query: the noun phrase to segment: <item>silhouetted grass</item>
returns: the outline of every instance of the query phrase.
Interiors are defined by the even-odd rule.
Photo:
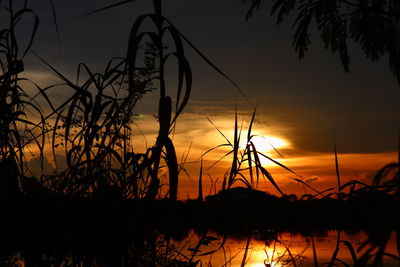
[[[39,19],[24,1],[21,9],[15,12],[13,8],[14,0],[0,1],[9,23],[0,33],[0,211],[2,218],[0,230],[5,235],[0,242],[1,253],[0,263],[12,266],[23,260],[27,266],[91,265],[115,266],[197,266],[196,257],[210,255],[217,250],[200,251],[215,239],[209,236],[209,229],[222,233],[223,237],[218,249],[222,248],[229,233],[243,233],[247,235],[246,251],[241,262],[245,266],[252,231],[265,227],[278,230],[311,231],[317,229],[349,229],[356,230],[376,228],[389,229],[373,236],[362,245],[363,252],[356,251],[350,242],[337,238],[337,244],[328,266],[343,262],[338,258],[341,243],[350,251],[355,266],[381,265],[385,257],[400,258],[385,252],[390,230],[398,230],[397,212],[400,190],[399,163],[388,164],[378,171],[371,186],[355,180],[342,184],[336,147],[334,151],[337,180],[337,193],[332,193],[333,187],[320,192],[303,181],[302,177],[288,167],[257,150],[252,132],[256,111],[252,115],[245,137],[245,147],[240,147],[243,128],[235,111],[233,141],[229,139],[210,121],[227,142],[204,152],[206,154],[220,147],[228,147],[229,151],[218,161],[231,156],[230,166],[219,193],[205,198],[203,194],[203,161],[201,157],[197,200],[177,201],[181,169],[171,137],[179,117],[189,103],[193,76],[189,61],[185,55],[185,48],[192,49],[213,69],[231,82],[245,96],[237,85],[209,59],[163,15],[161,1],[154,0],[154,13],[139,16],[130,30],[127,57],[111,59],[102,73],[95,73],[84,63],[78,64],[76,77],[73,81],[57,70],[56,64],[48,62],[39,55],[36,56],[61,79],[63,87],[71,90],[71,97],[56,107],[47,92],[56,86],[42,88],[32,83],[38,92],[33,96],[27,95],[22,83],[28,81],[19,77],[24,70],[24,58],[34,41]],[[158,113],[158,134],[155,144],[142,153],[138,153],[131,144],[132,131],[131,126],[135,118],[135,106],[150,91],[159,92]],[[24,150],[27,145],[35,145],[38,149],[43,171],[43,163],[46,138],[51,133],[51,149],[56,165],[58,153],[63,153],[66,159],[66,169],[35,177],[27,166]],[[283,192],[271,174],[261,162],[263,157],[299,178],[292,178],[315,192],[296,198]],[[171,240],[184,238],[190,229],[195,229],[201,236],[189,256],[172,247]],[[32,26],[26,47],[22,52],[14,32],[16,25],[28,14],[33,15]],[[177,88],[172,92],[166,82],[166,63],[173,58],[177,60]],[[257,191],[260,179],[266,180],[280,193],[280,197]],[[162,196],[160,172],[164,168],[168,169],[168,192]],[[287,263],[296,266],[302,254],[293,256],[286,247]],[[48,115],[35,100],[42,97],[50,108]],[[134,0],[113,4],[88,14],[113,8]],[[53,3],[51,1],[57,34],[60,39]],[[144,22],[150,22],[153,29],[144,28]],[[282,255],[270,261],[278,262],[284,259]],[[314,246],[315,266],[318,261]],[[237,187],[238,183],[244,184],[245,188]]]
[[[249,189],[257,188],[261,177],[268,180],[281,195],[285,195],[284,194],[277,184],[272,176],[269,172],[263,165],[259,157],[263,157],[271,161],[279,166],[296,175],[296,173],[284,165],[264,154],[258,151],[253,141],[254,136],[252,133],[252,129],[256,113],[254,109],[247,132],[245,146],[244,148],[240,147],[240,141],[242,134],[242,125],[239,129],[237,114],[235,110],[233,141],[231,141],[218,129],[210,119],[208,119],[211,123],[223,137],[226,141],[226,143],[217,146],[205,152],[204,155],[220,147],[228,147],[232,150],[230,150],[210,167],[211,168],[222,160],[228,156],[232,155],[231,166],[229,170],[229,176],[224,178],[222,185],[222,190],[229,189],[237,182],[241,182]]]
[[[26,144],[24,138],[33,137],[41,149],[45,140],[41,141],[32,131],[32,128],[37,125],[27,117],[27,109],[32,110],[38,114],[40,120],[42,113],[40,107],[35,104],[20,85],[23,79],[19,78],[19,74],[24,71],[23,59],[30,48],[36,33],[39,21],[38,17],[32,11],[25,6],[20,10],[15,12],[12,7],[13,3],[11,1],[7,3],[1,3],[2,7],[2,15],[9,23],[8,28],[1,29],[0,34],[0,48],[1,62],[0,85],[0,156],[2,161],[7,159],[18,163],[19,167],[19,172],[24,172],[24,157],[23,150]],[[21,51],[16,39],[15,28],[20,20],[25,18],[27,14],[33,15],[32,31],[27,33],[29,42],[26,47],[26,49]],[[40,128],[44,128],[44,121],[39,122],[43,124]]]

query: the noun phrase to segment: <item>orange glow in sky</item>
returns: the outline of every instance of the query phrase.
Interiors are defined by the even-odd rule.
[[[198,195],[198,180],[200,168],[200,158],[203,157],[203,192],[205,196],[218,192],[221,188],[224,175],[229,170],[232,160],[232,154],[227,154],[232,148],[228,146],[217,147],[222,144],[227,144],[226,138],[233,144],[234,128],[234,122],[231,115],[211,117],[214,127],[204,116],[197,114],[182,114],[177,124],[175,131],[171,134],[179,162],[186,158],[184,165],[186,172],[180,172],[179,187],[179,198],[184,199],[188,197],[195,199]],[[293,179],[301,179],[320,191],[337,185],[333,147],[331,152],[321,152],[303,151],[298,148],[301,144],[291,141],[292,137],[284,127],[270,126],[254,123],[252,130],[252,141],[258,151],[291,169],[296,175],[264,157],[260,156],[261,163],[272,175],[283,192],[301,194],[312,193],[302,185]],[[343,153],[339,152],[339,165],[342,184],[353,179],[368,183],[376,171],[388,163],[396,161],[397,152],[373,153]],[[132,129],[133,135],[131,139],[133,152],[142,153],[155,143],[158,129],[158,123],[151,114],[142,114]],[[257,188],[274,194],[279,194],[268,181],[261,180]],[[240,145],[241,149],[245,148],[247,140],[247,130],[246,119],[244,117]],[[53,165],[51,154],[50,144],[45,151],[48,164]],[[35,146],[30,146],[30,152],[34,155],[38,155],[35,151]],[[167,169],[162,169],[159,173],[164,176],[167,174]],[[234,186],[245,186],[240,183],[235,183]],[[62,147],[57,153],[62,154]],[[51,139],[46,139],[49,144]],[[221,131],[225,137],[222,136],[219,131]],[[297,133],[294,128],[293,133]]]
[[[209,123],[205,116],[194,114],[183,114],[180,119],[172,136],[177,152],[178,160],[188,153],[185,168],[191,177],[188,177],[182,173],[179,183],[180,198],[184,199],[188,197],[195,198],[198,194],[197,190],[201,156],[207,151],[215,147],[215,149],[203,156],[203,191],[205,195],[218,192],[221,188],[224,174],[230,169],[232,154],[228,155],[221,160],[232,148],[228,146],[216,147],[227,142],[220,132],[232,143],[234,134],[234,120],[229,113],[225,116],[216,116],[211,118],[215,127]],[[300,176],[297,176],[263,157],[260,157],[262,164],[271,173],[278,184],[285,193],[293,193],[302,194],[310,192],[293,180],[293,178],[302,179],[317,189],[326,189],[336,185],[336,177],[333,147],[331,152],[325,153],[299,150],[299,144],[292,142],[290,134],[286,134],[287,130],[283,127],[271,126],[266,126],[254,123],[252,133],[252,141],[255,145],[257,150],[289,168]],[[339,165],[343,183],[353,179],[360,180],[368,183],[369,180],[377,170],[387,164],[396,160],[396,152],[374,153],[343,153],[339,152]],[[134,148],[143,149],[145,138],[148,146],[154,143],[158,129],[156,121],[149,119],[136,122],[143,134],[136,136],[133,141]],[[240,146],[243,150],[246,146],[247,132],[246,117],[243,123]],[[276,190],[267,182],[260,181],[258,189],[277,194]],[[236,186],[244,186],[239,182]]]

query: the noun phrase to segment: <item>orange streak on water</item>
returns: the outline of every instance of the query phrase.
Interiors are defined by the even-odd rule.
[[[271,240],[269,242],[252,239],[247,254],[246,266],[254,267],[271,266],[293,266],[292,262],[295,260],[297,266],[314,266],[312,243],[310,236],[306,237],[299,234],[293,234],[285,232],[278,235],[278,241]],[[223,248],[212,254],[205,256],[195,257],[195,260],[200,260],[205,265],[209,264],[212,266],[240,266],[245,252],[247,237],[241,238],[228,238]],[[322,264],[330,262],[336,248],[337,242],[337,231],[329,231],[322,234],[314,234],[313,236],[318,263]],[[340,236],[340,240],[345,240],[350,242],[357,252],[359,259],[369,246],[360,251],[357,250],[368,237],[366,233],[362,232],[354,234],[347,234],[342,232]],[[349,249],[341,242],[339,248],[339,252],[336,257],[350,265],[354,264],[353,263]],[[395,236],[393,233],[386,247],[385,252],[398,256],[396,247]],[[215,241],[200,247],[202,253],[213,250],[219,246],[221,240]],[[388,257],[384,257],[384,266],[398,266],[400,262]],[[198,236],[191,234],[191,239],[184,241],[190,244],[188,247],[194,247],[198,240]],[[215,236],[217,234],[210,234]],[[373,253],[375,255],[376,249]]]

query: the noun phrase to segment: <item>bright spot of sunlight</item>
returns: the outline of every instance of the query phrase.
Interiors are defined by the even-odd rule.
[[[266,246],[264,242],[252,242],[248,252],[248,257],[246,266],[253,267],[260,267],[273,266],[275,267],[288,266],[284,264],[289,257],[287,251],[284,247],[277,243],[273,246],[270,247]]]
[[[288,142],[282,139],[277,137],[265,136],[257,136],[259,135],[252,137],[251,140],[255,146],[257,151],[262,152],[267,152],[272,151],[275,149],[273,148],[278,149],[283,147],[288,146]],[[243,140],[246,138],[244,138],[240,145],[243,149],[246,145],[246,141],[248,140]]]

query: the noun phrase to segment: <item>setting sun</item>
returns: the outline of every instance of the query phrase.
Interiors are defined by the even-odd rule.
[[[258,135],[254,135],[251,139],[251,141],[255,146],[258,152],[267,152],[280,148],[289,146],[289,142],[281,138],[269,136]],[[244,138],[240,145],[243,149],[246,145],[246,140]]]

